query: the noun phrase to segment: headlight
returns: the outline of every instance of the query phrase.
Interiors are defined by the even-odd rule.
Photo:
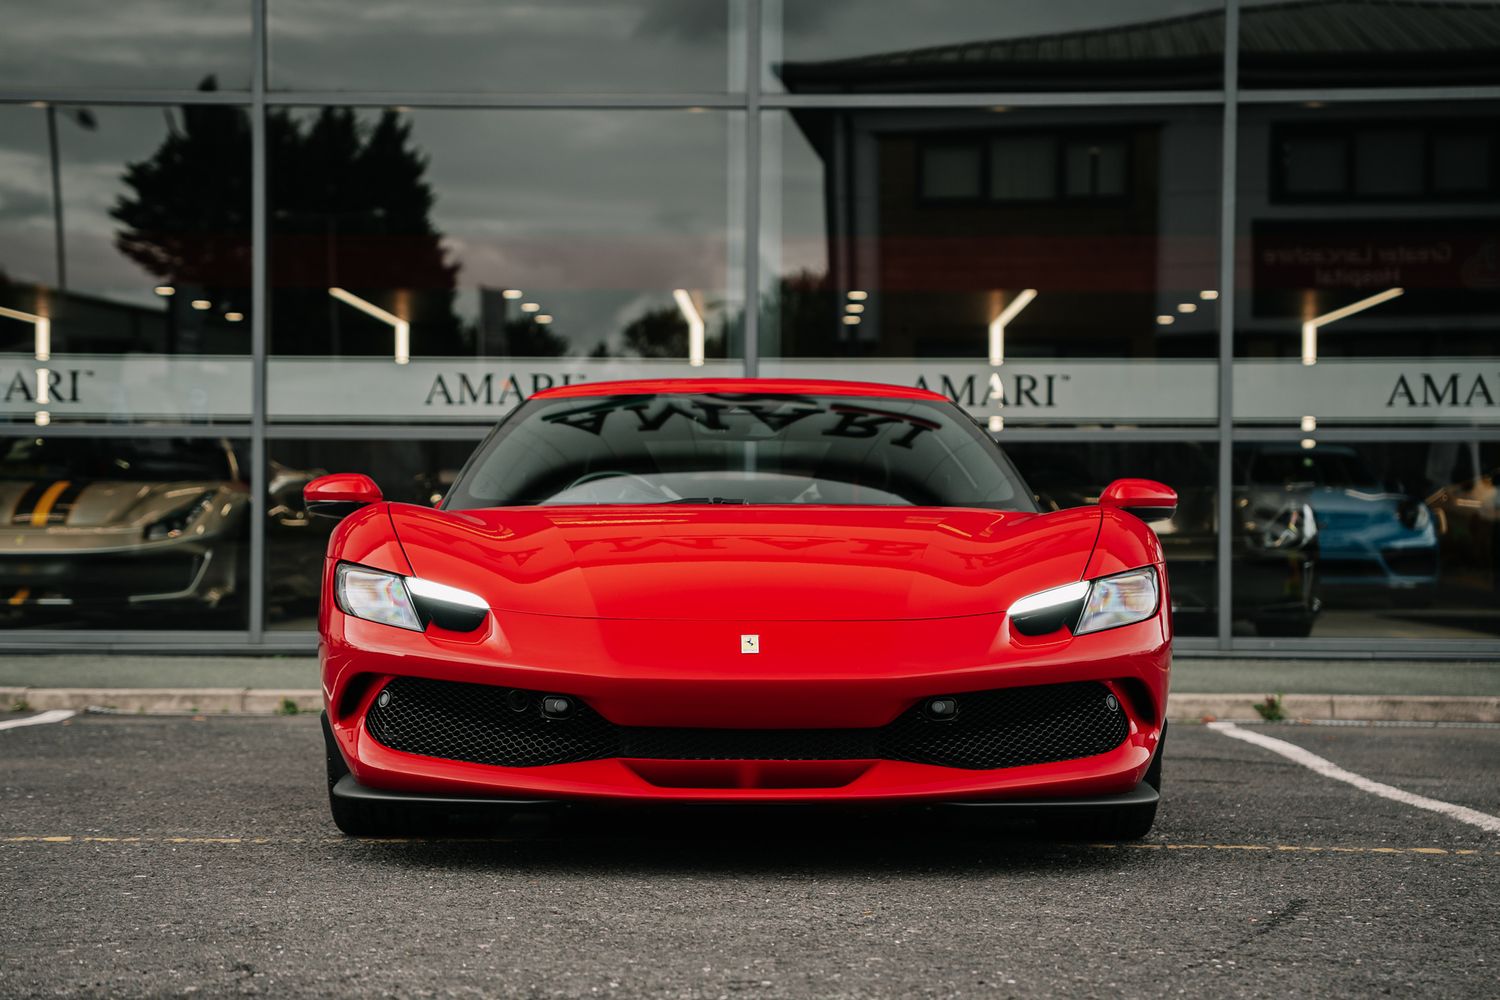
[[[1149,567],[1094,580],[1090,594],[1074,634],[1079,635],[1131,624],[1148,619],[1156,612],[1158,603],[1158,589],[1155,569]]]
[[[209,491],[200,495],[190,503],[170,513],[147,526],[144,532],[144,540],[151,541],[180,537],[194,521],[212,506],[216,493]]]
[[[1069,625],[1075,636],[1145,621],[1156,612],[1159,600],[1156,572],[1151,566],[1120,574],[1066,585],[1033,594],[1016,601],[1007,612],[1014,629],[1024,635],[1037,636],[1049,634]]]
[[[335,593],[340,609],[352,616],[385,624],[418,631],[423,630],[401,576],[341,563],[337,568]]]
[[[489,610],[487,603],[477,595],[452,587],[415,577],[407,577],[342,562],[336,569],[335,594],[340,609],[352,616],[380,623],[422,632],[430,622],[453,631],[471,631],[482,625]]]

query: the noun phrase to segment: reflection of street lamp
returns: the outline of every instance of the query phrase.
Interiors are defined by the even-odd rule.
[[[34,331],[34,355],[37,362],[47,362],[50,358],[50,319],[44,316],[0,306],[0,316],[33,324]],[[35,401],[40,407],[50,404],[50,370],[40,366],[36,371],[36,390]],[[50,422],[50,412],[45,409],[38,409],[34,418],[36,426],[47,426]]]
[[[1403,294],[1404,288],[1396,287],[1374,295],[1341,308],[1312,318],[1302,323],[1302,364],[1308,366],[1316,364],[1318,356],[1317,331],[1322,327],[1395,298]]]
[[[989,346],[990,364],[996,366],[1002,365],[1004,361],[1004,329],[1038,294],[1037,289],[1023,289],[989,324]]]
[[[34,354],[37,361],[44,362],[50,360],[50,321],[48,317],[8,308],[0,307],[0,316],[30,323],[34,326]]]
[[[674,289],[673,297],[689,328],[689,365],[696,367],[703,366],[705,362],[705,326],[701,315],[689,292],[684,289]]]
[[[392,326],[394,333],[394,362],[400,366],[409,363],[409,341],[410,323],[340,287],[329,287],[329,295],[375,318]]]
[[[57,106],[48,102],[45,106],[50,158],[55,237],[57,288],[61,290],[67,288],[65,244],[59,150],[56,120]],[[97,128],[97,121],[89,108],[75,108],[64,112],[83,128],[93,130]]]

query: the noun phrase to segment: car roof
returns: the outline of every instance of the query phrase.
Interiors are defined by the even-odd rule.
[[[539,399],[604,396],[608,395],[758,393],[772,394],[861,396],[936,401],[951,401],[945,396],[923,388],[876,383],[828,380],[733,378],[627,380],[578,383],[541,390],[530,398]]]

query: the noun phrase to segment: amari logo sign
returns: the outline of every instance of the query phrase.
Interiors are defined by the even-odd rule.
[[[1011,372],[1007,377],[998,372],[992,372],[987,377],[978,374],[960,375],[942,374],[934,380],[925,375],[917,376],[915,386],[943,394],[966,408],[977,410],[992,408],[1056,408],[1058,404],[1058,388],[1072,379],[1067,373],[1037,373]]]
[[[1398,375],[1385,403],[1386,408],[1428,408],[1433,407],[1466,408],[1495,406],[1495,394],[1491,388],[1500,389],[1500,375],[1495,376],[1493,384],[1484,373],[1463,374],[1455,373],[1438,374],[1424,373],[1409,375],[1403,373]]]
[[[507,407],[519,404],[531,395],[554,386],[563,386],[586,380],[586,375],[574,372],[548,372],[536,371],[505,374],[453,371],[434,374],[422,405],[444,407],[483,406],[488,407]]]

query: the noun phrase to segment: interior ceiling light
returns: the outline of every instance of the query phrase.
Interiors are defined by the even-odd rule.
[[[1157,324],[1163,326],[1172,325],[1175,321],[1175,317],[1169,314],[1161,314],[1156,317]]]
[[[153,290],[158,296],[169,297],[175,294],[175,287],[170,285],[158,285]]]
[[[534,317],[534,321],[538,324],[543,325],[547,325],[553,323],[553,317],[549,314],[539,314]]]
[[[241,312],[235,311],[225,312],[224,318],[227,322],[241,322],[244,318],[244,314]]]
[[[1199,299],[1206,301],[1211,301],[1219,299],[1219,292],[1214,289],[1207,289],[1199,291]]]
[[[1005,327],[1038,296],[1037,289],[1029,288],[1021,291],[989,324],[989,360],[991,365],[998,366],[1003,364],[1005,347],[1004,341]]]
[[[846,312],[852,314],[859,314],[864,312],[865,306],[858,303],[848,303],[845,307]]]
[[[1198,306],[1194,303],[1188,302],[1186,303],[1180,303],[1177,307],[1178,312],[1184,314],[1196,313]]]
[[[541,307],[537,302],[526,302],[522,304],[521,308],[523,312],[532,313],[540,312]]]
[[[50,318],[41,315],[0,306],[0,316],[32,324],[34,333],[34,358],[41,363],[50,360]]]
[[[390,325],[394,333],[394,362],[399,365],[408,364],[410,359],[409,348],[410,326],[409,322],[340,287],[329,287],[329,295],[374,318]]]
[[[504,289],[501,294],[504,299],[509,300],[515,300],[523,297],[523,291],[518,289]]]
[[[859,325],[861,321],[861,317],[857,315],[846,315],[841,318],[843,323],[850,326]]]
[[[675,289],[672,296],[689,327],[689,365],[695,367],[702,366],[705,361],[705,326],[701,315],[692,297],[686,289]]]
[[[1394,287],[1343,307],[1315,317],[1302,323],[1302,364],[1308,366],[1316,364],[1318,357],[1318,330],[1322,327],[1400,296],[1405,292],[1402,287]]]
[[[868,297],[868,292],[863,290],[851,290],[847,292],[847,298],[852,301],[865,301]]]
[[[195,310],[200,311],[205,311],[212,308],[212,301],[205,299],[193,299],[190,306]]]

